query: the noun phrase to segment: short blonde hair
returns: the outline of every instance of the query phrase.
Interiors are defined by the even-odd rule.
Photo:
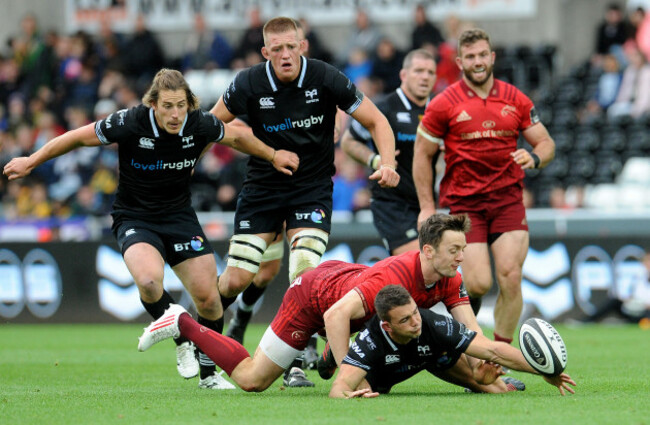
[[[269,34],[277,34],[289,31],[295,31],[298,35],[298,26],[297,22],[293,19],[288,17],[276,17],[271,19],[264,25],[263,30],[264,43],[267,44],[267,38]]]

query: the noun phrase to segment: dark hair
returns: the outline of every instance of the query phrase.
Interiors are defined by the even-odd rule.
[[[451,215],[436,213],[427,218],[420,228],[419,233],[419,245],[421,250],[426,245],[431,245],[433,248],[437,249],[442,239],[443,233],[446,231],[454,231],[468,233],[471,227],[471,222],[467,214]]]
[[[387,285],[380,290],[376,296],[374,303],[377,314],[382,321],[390,322],[389,311],[396,307],[403,306],[409,304],[412,298],[410,294],[403,286],[395,285]]]
[[[180,90],[184,90],[186,93],[189,111],[196,110],[199,106],[199,101],[198,99],[191,90],[182,73],[176,70],[164,68],[156,73],[151,85],[142,98],[142,103],[148,106],[151,106],[157,103],[161,90],[168,90],[173,91]]]
[[[405,69],[410,68],[415,57],[419,57],[425,59],[435,61],[434,56],[428,51],[424,49],[416,49],[411,51],[405,56],[403,61],[402,68]]]
[[[287,17],[276,17],[271,19],[264,25],[263,30],[263,35],[265,44],[266,46],[268,34],[277,34],[289,31],[294,31],[298,32],[298,23],[294,19]]]
[[[458,42],[458,52],[460,57],[461,48],[467,45],[471,45],[479,41],[483,40],[487,41],[488,45],[491,51],[492,48],[489,35],[483,30],[478,28],[474,28],[464,31],[460,36]]]

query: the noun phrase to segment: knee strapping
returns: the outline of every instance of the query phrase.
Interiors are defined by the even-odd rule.
[[[273,243],[264,251],[262,258],[262,262],[266,262],[283,259],[285,248],[284,239],[279,242]]]
[[[241,234],[235,235],[231,238],[229,247],[227,265],[230,267],[235,267],[243,269],[255,274],[257,273],[265,251],[267,246],[266,242],[261,238],[254,235]]]
[[[328,240],[328,234],[322,230],[316,229],[306,229],[295,234],[290,243],[289,272],[290,282],[303,271],[308,268],[313,268],[318,266],[320,260],[326,249]]]

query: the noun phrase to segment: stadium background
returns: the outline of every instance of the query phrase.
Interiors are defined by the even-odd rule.
[[[497,50],[497,72],[515,82],[527,83],[520,71],[536,60],[548,60],[547,65],[529,69],[535,75],[534,100],[558,144],[558,165],[527,179],[540,207],[530,209],[531,247],[524,271],[525,316],[534,314],[550,320],[581,319],[634,319],[647,313],[650,302],[647,271],[641,262],[650,244],[650,194],[642,164],[636,171],[622,168],[627,160],[624,149],[611,152],[621,163],[607,175],[595,176],[596,160],[582,167],[573,156],[573,149],[584,137],[605,134],[602,127],[580,127],[577,118],[559,125],[559,121],[577,112],[590,87],[585,81],[595,78],[583,69],[594,50],[595,32],[610,1],[605,0],[429,1],[430,9],[456,13],[488,31]],[[2,215],[0,221],[0,316],[5,323],[146,321],[133,284],[111,238],[106,231],[106,216],[55,220],[14,220]],[[344,43],[354,18],[356,4],[362,4],[384,34],[390,37],[399,49],[408,49],[414,1],[331,1],[331,11],[319,17],[301,9],[307,3],[315,7],[325,2],[238,2],[220,1],[187,2],[129,1],[117,26],[129,33],[138,8],[145,11],[147,23],[163,47],[168,62],[179,57],[192,25],[188,4],[203,5],[210,28],[219,30],[233,45],[246,27],[248,5],[261,4],[264,18],[288,12],[307,17],[322,41],[333,52]],[[69,34],[84,26],[89,32],[97,31],[92,11],[112,2],[99,0],[47,2],[26,0],[5,5],[0,18],[0,40],[7,40],[19,30],[19,20],[28,12],[34,13],[43,29]],[[371,262],[386,255],[367,211],[336,214],[327,258],[359,262]],[[580,183],[589,189],[584,204],[577,209],[548,209],[550,190],[558,181]],[[231,229],[232,214],[221,212],[203,212],[199,215],[209,237],[214,241],[221,267]],[[278,305],[287,283],[279,277],[266,294],[266,303],[255,320],[268,323]],[[219,89],[203,87],[211,73],[189,73],[188,78],[207,108]],[[189,301],[176,277],[168,269],[165,283],[187,305]],[[558,98],[569,97],[573,111],[557,110]],[[624,179],[634,184],[627,199],[621,195],[627,188],[615,186]],[[490,325],[490,301],[479,318],[483,324]],[[428,14],[432,21],[440,26],[446,15]],[[569,141],[559,129],[578,129]],[[646,157],[650,150],[643,146],[634,152]],[[648,137],[645,123],[641,123],[640,138]],[[228,72],[217,81],[227,82],[233,74]],[[619,123],[624,130],[633,126],[629,123]],[[216,7],[230,7],[220,15]],[[176,10],[176,16],[165,10],[166,6]],[[614,2],[625,8],[626,2]]]

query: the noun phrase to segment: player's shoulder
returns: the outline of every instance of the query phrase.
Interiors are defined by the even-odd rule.
[[[316,75],[319,74],[324,74],[328,73],[332,74],[339,73],[338,69],[332,65],[317,59],[311,58],[306,58],[307,73]]]
[[[377,98],[374,102],[377,107],[383,112],[388,111],[392,111],[397,110],[403,108],[403,105],[396,91],[391,92]]]
[[[238,90],[241,92],[247,92],[254,91],[264,86],[268,85],[268,77],[266,67],[266,62],[262,62],[252,66],[253,67],[246,68],[239,71],[233,80],[233,84],[234,90]],[[239,93],[240,96],[243,93]]]
[[[530,101],[527,95],[511,83],[502,80],[496,79],[494,81],[494,87],[493,89],[497,95],[499,97],[508,102],[513,102]]]
[[[154,120],[153,109],[143,104],[139,104],[139,105],[126,109],[119,110],[109,115],[106,119],[106,126],[114,125],[118,129],[129,130],[141,132],[142,131],[151,130]]]
[[[208,111],[203,110],[199,109],[196,109],[188,112],[187,125],[188,128],[199,128],[199,129],[217,126],[218,128],[220,125],[220,120],[214,115]]]
[[[468,97],[466,88],[463,81],[459,80],[445,88],[445,89],[433,97],[433,98],[430,102],[430,106],[437,107],[453,107],[464,103]]]
[[[342,79],[348,80],[346,76],[337,68],[332,65],[317,59],[306,58],[305,67],[306,67],[305,74],[305,84],[309,85],[312,84],[324,85],[326,86],[334,84],[337,80]]]

